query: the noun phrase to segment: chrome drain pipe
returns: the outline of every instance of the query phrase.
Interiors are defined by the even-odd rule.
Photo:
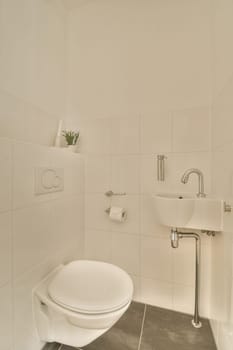
[[[192,325],[196,328],[201,328],[202,324],[200,320],[199,311],[199,301],[200,279],[200,263],[201,245],[201,241],[200,236],[196,233],[188,232],[186,233],[178,232],[176,228],[174,230],[174,227],[171,231],[171,244],[172,248],[178,248],[179,246],[179,240],[183,238],[191,238],[195,239],[195,299],[194,312],[194,316],[192,321]]]

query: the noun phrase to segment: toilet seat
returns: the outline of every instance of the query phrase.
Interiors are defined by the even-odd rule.
[[[48,274],[33,290],[33,308],[38,334],[41,340],[45,342],[55,342],[78,348],[82,348],[92,342],[110,329],[120,318],[126,311],[131,304],[133,291],[133,284],[129,275],[120,268],[110,264],[93,261],[78,260],[65,265],[60,265]]]
[[[102,262],[83,260],[78,261],[74,261],[63,267],[57,274],[48,286],[48,293],[52,300],[59,305],[67,309],[84,314],[101,314],[115,311],[127,305],[132,298],[133,292],[133,286],[132,281],[128,274],[117,266]]]

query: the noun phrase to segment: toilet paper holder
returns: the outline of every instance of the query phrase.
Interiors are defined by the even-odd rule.
[[[111,190],[110,190],[106,192],[105,195],[105,196],[109,197],[116,196],[123,196],[127,194],[125,192],[119,193],[115,193]]]
[[[108,214],[110,214],[111,207],[110,207],[106,209],[105,212]],[[126,210],[124,210],[123,215],[123,217],[126,217]]]

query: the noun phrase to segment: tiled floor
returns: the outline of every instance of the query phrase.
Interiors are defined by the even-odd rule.
[[[191,324],[192,317],[188,315],[138,303],[132,303],[131,307],[115,325],[114,327],[95,341],[84,348],[83,350],[171,350],[216,350],[216,348],[208,320],[202,320],[204,326],[200,329],[195,329]],[[60,348],[58,344],[49,344],[43,350],[74,350],[75,348],[63,345]]]

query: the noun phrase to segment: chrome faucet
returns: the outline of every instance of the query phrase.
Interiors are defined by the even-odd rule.
[[[183,184],[187,184],[189,177],[192,173],[197,174],[198,178],[198,190],[197,197],[201,198],[202,197],[206,197],[206,194],[204,192],[204,176],[202,172],[199,169],[193,168],[186,170],[181,179],[181,181]]]

